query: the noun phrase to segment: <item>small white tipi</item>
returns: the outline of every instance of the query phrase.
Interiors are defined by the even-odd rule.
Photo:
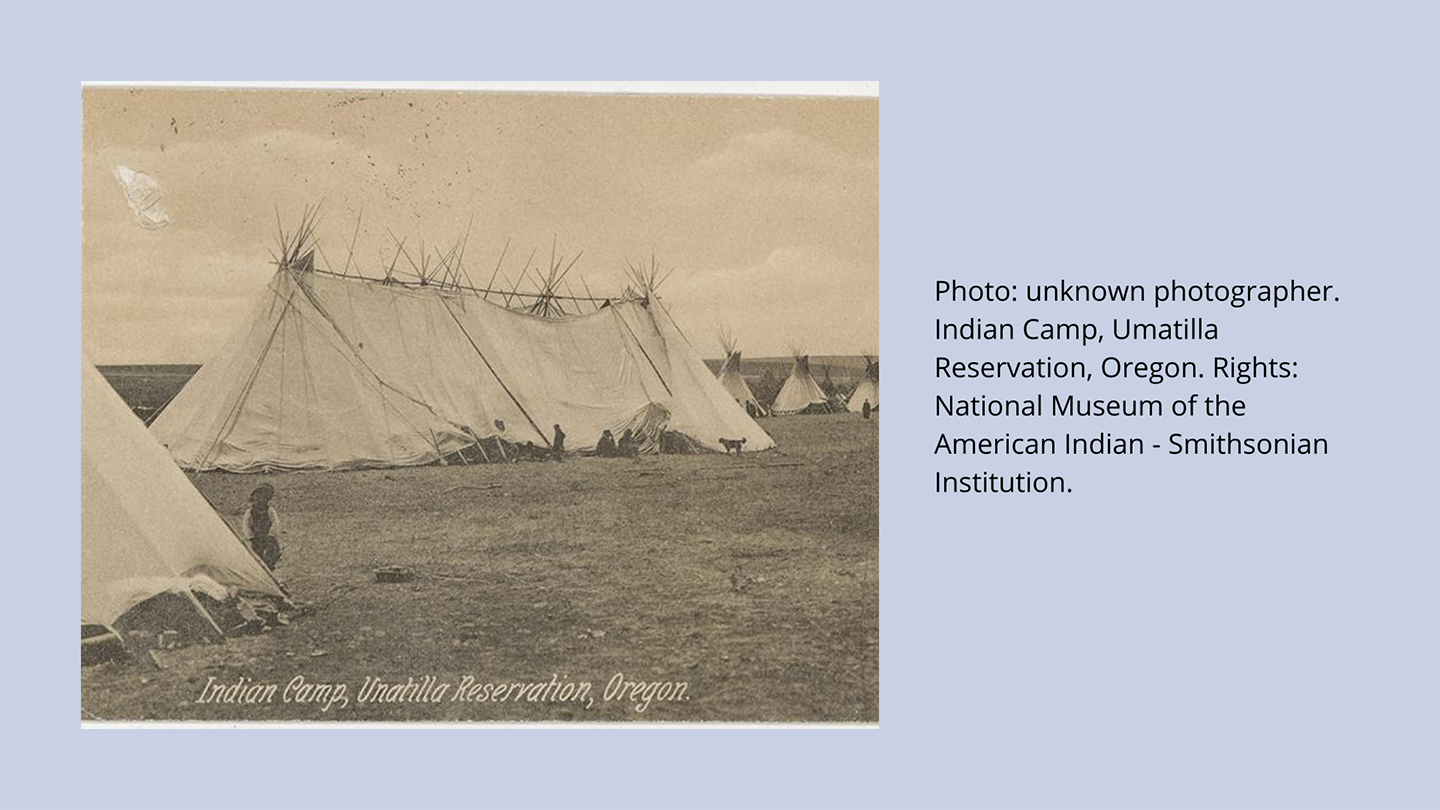
[[[732,336],[727,331],[722,331],[719,339],[725,354],[725,359],[717,376],[722,386],[738,404],[757,415],[763,414],[764,410],[741,374],[741,355]]]
[[[879,404],[878,389],[879,370],[878,361],[865,354],[866,368],[864,373],[847,400],[847,409],[852,412],[861,412],[864,407],[864,403],[868,401],[872,410],[878,411]]]
[[[771,412],[776,415],[794,414],[807,411],[830,412],[829,400],[810,372],[808,355],[799,350],[795,350],[792,371],[771,406]]]
[[[192,595],[195,590],[221,597],[236,590],[285,597],[276,579],[226,525],[88,359],[82,358],[82,517],[81,624],[111,627],[120,616],[141,602],[166,591]]]

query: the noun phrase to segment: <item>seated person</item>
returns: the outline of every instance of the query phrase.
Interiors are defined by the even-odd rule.
[[[626,429],[622,434],[617,446],[618,454],[622,457],[632,458],[638,456],[639,452],[638,442],[635,438],[631,429]]]
[[[597,443],[595,451],[596,455],[600,457],[610,458],[618,455],[618,449],[614,438],[610,430],[606,429]]]

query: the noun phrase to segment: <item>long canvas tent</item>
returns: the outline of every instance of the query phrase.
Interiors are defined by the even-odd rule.
[[[451,288],[394,284],[281,265],[248,320],[211,362],[206,363],[154,422],[151,430],[183,468],[199,470],[338,469],[418,465],[435,462],[492,437],[511,443],[548,447],[556,423],[567,435],[566,450],[592,450],[607,428],[617,438],[629,427],[651,449],[660,431],[682,434],[696,447],[720,451],[720,439],[746,439],[749,448],[766,449],[775,444],[709,372],[657,299],[636,296],[585,314],[546,317],[508,309],[473,292]]]
[[[221,596],[232,589],[284,598],[280,585],[215,512],[92,364],[82,358],[81,463],[82,522],[81,623],[109,627],[135,605],[161,593],[199,591]]]

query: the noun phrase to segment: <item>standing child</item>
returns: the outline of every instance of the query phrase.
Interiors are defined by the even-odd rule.
[[[242,519],[242,537],[258,557],[273,571],[281,558],[281,548],[278,540],[279,528],[278,516],[271,503],[274,496],[274,488],[268,484],[263,484],[252,491]]]
[[[566,434],[565,434],[558,423],[554,425],[554,437],[552,442],[551,451],[552,455],[555,460],[560,461],[564,459]]]

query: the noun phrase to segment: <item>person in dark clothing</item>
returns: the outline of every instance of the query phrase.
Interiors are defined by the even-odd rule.
[[[870,417],[872,408],[868,399],[863,402],[862,409],[862,414],[863,418],[868,420]]]
[[[611,431],[607,429],[602,432],[602,435],[597,444],[595,452],[597,456],[608,458],[615,457],[618,453],[618,449]]]
[[[552,443],[551,451],[553,456],[556,460],[562,459],[565,452],[564,443],[566,436],[558,423],[554,425],[554,437]]]
[[[274,488],[268,484],[263,484],[252,491],[242,519],[242,537],[256,555],[273,571],[281,558],[281,549],[277,536],[280,532],[278,515],[271,504],[274,494]]]
[[[617,447],[618,454],[622,457],[632,458],[638,456],[639,449],[638,443],[634,437],[632,430],[626,429],[622,434]]]

